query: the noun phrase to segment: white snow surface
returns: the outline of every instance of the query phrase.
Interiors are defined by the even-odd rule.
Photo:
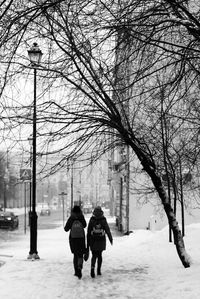
[[[43,230],[38,230],[38,252],[40,260],[31,261],[27,259],[30,243],[30,237],[28,232],[26,235],[21,235],[19,240],[13,241],[7,241],[0,244],[0,262],[2,265],[0,268],[0,298],[15,299],[63,299],[70,298],[87,299],[106,298],[124,299],[128,298],[133,299],[200,299],[200,224],[192,224],[186,227],[186,235],[184,239],[186,250],[192,260],[192,264],[190,268],[185,269],[182,265],[178,257],[174,244],[168,242],[168,229],[167,227],[160,231],[153,232],[146,230],[137,230],[128,236],[122,236],[113,232],[114,240],[112,247],[107,238],[107,250],[103,252],[102,276],[96,276],[93,280],[90,276],[90,263],[91,253],[87,262],[84,262],[83,272],[83,276],[81,280],[74,276],[74,273],[72,261],[73,257],[69,248],[68,235],[64,230],[60,222],[60,227],[55,229]],[[106,217],[110,223],[115,219]]]

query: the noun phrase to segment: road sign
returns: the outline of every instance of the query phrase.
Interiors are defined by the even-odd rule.
[[[31,169],[20,169],[20,180],[26,181],[30,181],[31,179]]]

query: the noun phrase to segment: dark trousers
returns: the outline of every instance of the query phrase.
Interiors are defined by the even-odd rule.
[[[83,265],[83,253],[82,255],[78,254],[80,255],[77,254],[74,254],[73,262],[74,266],[74,269],[76,273],[77,269],[82,269]]]
[[[95,265],[97,259],[97,266],[99,271],[101,269],[102,261],[102,251],[92,251],[91,267],[94,268],[95,268]]]

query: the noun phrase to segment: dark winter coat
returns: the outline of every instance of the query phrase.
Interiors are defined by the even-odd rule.
[[[87,235],[87,247],[91,249],[91,251],[101,251],[106,250],[106,236],[107,235],[111,244],[112,244],[113,240],[110,230],[109,226],[106,219],[103,215],[99,217],[97,217],[93,215],[90,219],[88,226]],[[102,228],[105,230],[106,235],[105,235],[99,238],[97,238],[93,237],[91,233],[93,228],[95,224],[101,224]]]
[[[71,252],[74,254],[81,255],[85,253],[86,252],[85,237],[83,238],[76,238],[78,239],[71,238],[71,233],[70,231],[69,237],[69,241]],[[82,224],[84,228],[85,228],[87,224],[86,223],[85,219],[82,213],[77,214],[73,213],[72,213],[70,217],[68,219],[65,225],[64,230],[67,232],[71,229],[72,225],[75,220],[79,220]]]

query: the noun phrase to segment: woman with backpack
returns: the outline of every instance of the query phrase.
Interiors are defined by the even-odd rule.
[[[74,275],[81,279],[82,275],[83,259],[84,254],[86,253],[85,239],[85,235],[84,228],[87,226],[86,221],[80,207],[78,206],[74,206],[71,212],[71,214],[66,223],[64,229],[67,233],[70,229],[69,239],[69,243],[71,251],[72,252],[74,256],[73,258],[73,262],[75,273]]]
[[[91,273],[90,273],[92,278],[95,278],[95,269],[96,259],[97,261],[97,275],[101,275],[102,257],[102,252],[107,249],[106,248],[106,235],[107,235],[111,244],[113,244],[113,240],[108,223],[100,206],[97,206],[94,210],[92,216],[89,221],[87,233],[87,249],[89,252],[89,247],[92,253],[91,264]]]

